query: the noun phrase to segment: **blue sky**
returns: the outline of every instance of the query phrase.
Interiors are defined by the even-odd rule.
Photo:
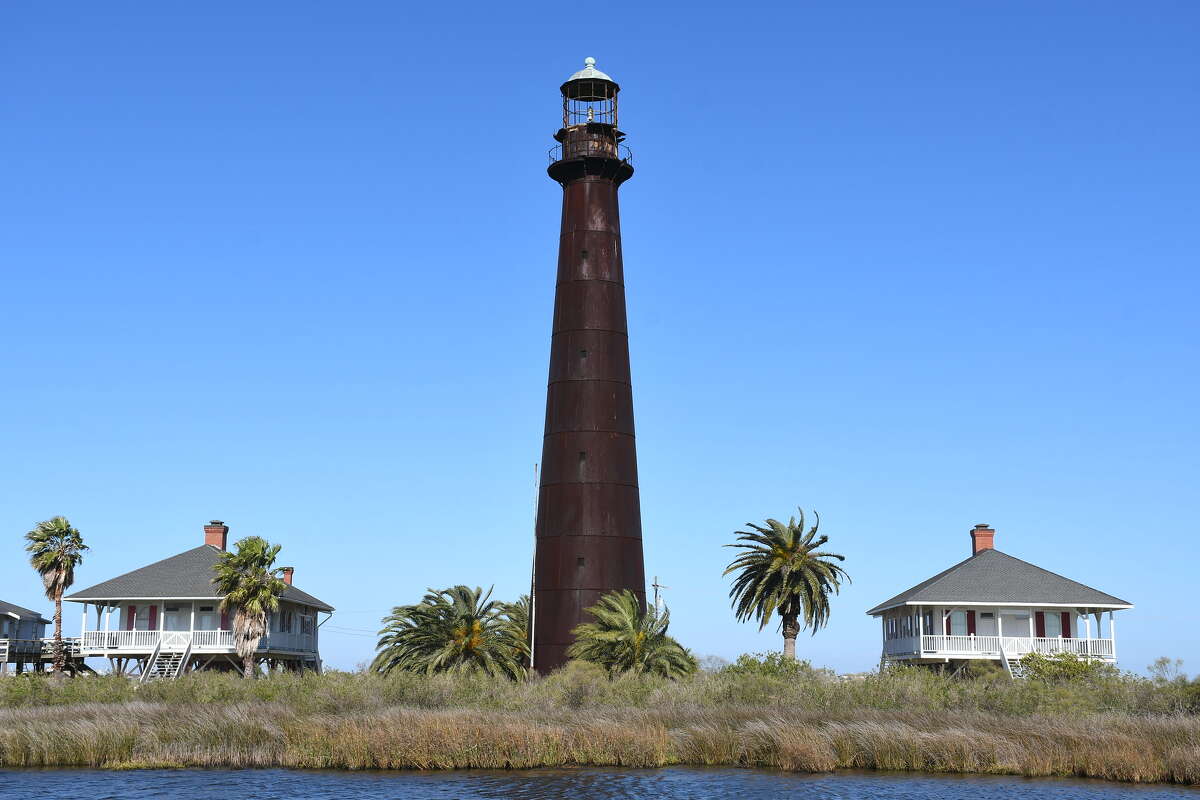
[[[560,114],[557,86],[590,55],[622,84],[622,119],[638,172],[621,190],[647,572],[662,578],[677,637],[698,653],[726,656],[778,647],[778,634],[735,622],[728,608],[724,545],[743,523],[815,507],[854,580],[835,601],[829,628],[798,643],[801,656],[846,671],[877,663],[879,630],[864,610],[968,555],[971,525],[992,523],[1000,549],[1137,603],[1117,618],[1122,667],[1139,670],[1160,654],[1200,671],[1195,619],[1198,345],[1200,8],[1190,2],[812,3],[722,6],[607,3],[595,22],[559,4],[221,3],[199,5],[114,3],[8,4],[0,13],[0,453],[0,598],[46,609],[20,538],[37,520],[65,513],[93,546],[76,584],[82,587],[196,545],[209,518],[283,544],[298,585],[339,607],[322,638],[326,662],[346,668],[369,659],[380,616],[431,586],[490,584],[506,599],[528,588],[535,467],[540,454],[560,192],[543,170]]]

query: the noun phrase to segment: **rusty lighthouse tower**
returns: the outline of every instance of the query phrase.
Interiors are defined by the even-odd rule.
[[[533,596],[533,667],[543,674],[564,665],[573,627],[588,619],[585,610],[607,592],[631,589],[645,607],[645,586],[631,382],[617,188],[634,173],[618,122],[618,85],[590,59],[562,85],[562,128],[555,134],[548,174],[563,187],[563,196],[536,537]]]

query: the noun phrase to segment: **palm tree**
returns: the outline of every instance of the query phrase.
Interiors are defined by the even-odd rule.
[[[53,666],[55,673],[61,675],[65,666],[62,636],[62,599],[65,592],[74,582],[74,570],[83,560],[83,551],[90,549],[83,542],[80,532],[71,526],[64,516],[56,516],[48,520],[40,522],[24,536],[28,542],[26,549],[30,554],[30,563],[39,573],[43,581],[46,598],[55,602]]]
[[[482,671],[487,674],[518,678],[525,674],[524,664],[528,658],[528,647],[522,626],[514,625],[511,606],[490,599],[491,591],[460,585],[438,591],[430,588],[420,603],[396,607],[384,620],[371,669],[384,674],[397,670],[426,673]]]
[[[236,542],[236,552],[223,552],[213,568],[216,574],[212,582],[218,594],[222,596],[221,610],[235,609],[233,627],[235,648],[243,663],[243,676],[248,679],[254,676],[254,658],[261,640],[267,630],[268,614],[279,608],[279,597],[288,586],[280,577],[283,568],[273,568],[281,545],[272,545],[261,537],[250,536]]]
[[[501,604],[501,617],[509,636],[526,643],[521,660],[522,666],[527,669],[532,665],[528,646],[530,631],[530,596],[526,594],[520,596],[516,602]]]
[[[598,664],[614,675],[622,672],[647,673],[673,679],[692,674],[697,670],[697,663],[690,653],[668,634],[670,612],[664,609],[660,616],[653,607],[643,610],[642,605],[632,591],[624,590],[603,595],[596,605],[586,609],[593,619],[572,629],[575,641],[568,649],[568,657]]]
[[[850,580],[844,569],[831,560],[844,561],[844,556],[819,550],[829,540],[825,534],[816,539],[820,518],[814,510],[815,524],[805,533],[804,513],[801,508],[799,522],[793,516],[786,525],[774,519],[766,519],[766,527],[747,522],[752,531],[736,531],[740,543],[725,546],[746,549],[726,568],[724,575],[738,572],[730,592],[737,619],[741,622],[753,617],[760,621],[760,630],[766,627],[775,612],[780,616],[785,658],[795,661],[795,642],[802,625],[814,632],[827,624],[830,615],[829,594],[839,592],[841,580]]]

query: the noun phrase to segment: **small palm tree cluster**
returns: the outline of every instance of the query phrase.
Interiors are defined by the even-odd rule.
[[[235,552],[223,552],[214,567],[215,576],[212,582],[218,593],[222,595],[221,609],[234,609],[233,628],[236,653],[242,658],[244,677],[250,678],[254,676],[255,657],[259,644],[267,629],[268,614],[279,609],[279,596],[288,588],[280,576],[284,568],[275,568],[274,563],[281,547],[271,544],[261,537],[251,536],[238,541]]]
[[[478,671],[491,675],[518,678],[527,674],[529,651],[526,633],[529,616],[528,597],[511,604],[491,600],[491,591],[460,585],[440,590],[429,589],[420,603],[395,607],[384,620],[371,669],[385,674],[395,670],[425,673]]]
[[[567,649],[570,658],[597,663],[613,675],[621,673],[651,674],[673,679],[693,674],[697,669],[696,659],[669,634],[669,611],[664,610],[660,615],[653,606],[643,610],[639,601],[632,591],[625,590],[604,595],[597,604],[586,611],[594,620],[580,625],[572,631],[576,641]]]
[[[794,517],[786,524],[769,518],[764,526],[747,523],[752,531],[736,531],[738,542],[727,546],[746,550],[725,569],[725,574],[737,573],[730,592],[737,619],[743,621],[753,618],[760,621],[760,631],[770,622],[774,614],[779,613],[785,657],[794,660],[796,639],[802,628],[808,628],[814,633],[827,624],[830,614],[830,595],[838,593],[842,580],[849,581],[849,575],[834,561],[844,561],[844,556],[820,550],[829,541],[826,535],[817,536],[819,518],[814,511],[815,523],[806,533],[803,509],[798,520]]]
[[[83,562],[83,552],[89,549],[83,542],[81,534],[62,516],[56,516],[48,520],[40,522],[25,535],[31,565],[40,575],[43,581],[46,597],[55,603],[53,667],[56,674],[61,674],[65,666],[65,657],[62,638],[62,599],[65,592],[74,582],[74,568]]]

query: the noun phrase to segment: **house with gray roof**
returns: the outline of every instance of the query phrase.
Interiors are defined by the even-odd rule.
[[[53,623],[38,612],[0,600],[0,675],[6,675],[9,670],[8,664],[13,664],[17,672],[21,672],[26,664],[37,665],[44,661],[47,650],[45,645],[46,627]]]
[[[143,678],[172,677],[197,669],[240,669],[232,627],[233,611],[221,609],[222,597],[213,585],[214,567],[226,549],[229,527],[217,519],[204,526],[204,544],[73,593],[63,599],[83,606],[83,624],[78,648],[83,657],[107,658],[114,672],[139,674]],[[279,599],[279,609],[269,615],[267,632],[259,644],[257,663],[271,667],[321,670],[318,644],[319,614],[331,615],[334,607],[293,585],[294,567],[280,570],[286,588]]]
[[[872,608],[867,613],[880,619],[882,631],[882,662],[961,665],[969,661],[982,659],[999,662],[1012,674],[1014,661],[1027,653],[1069,653],[1114,664],[1117,658],[1114,611],[1133,608],[1131,603],[1002,552],[994,548],[995,530],[981,523],[971,530],[972,556]],[[1107,614],[1107,636],[1101,628]]]

